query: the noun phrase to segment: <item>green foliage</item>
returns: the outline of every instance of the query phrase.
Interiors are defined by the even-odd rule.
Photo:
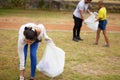
[[[1,0],[1,4],[0,7],[3,8],[12,8],[11,1],[12,0]]]
[[[24,6],[24,4],[26,0],[1,0],[2,4],[1,5],[2,8],[23,8]]]
[[[11,3],[13,7],[17,7],[18,8],[23,7],[24,4],[23,4],[25,0],[11,0]]]
[[[55,9],[56,11],[56,9],[60,10],[64,10],[73,11],[78,3],[79,0],[77,1],[65,1],[64,3],[64,0],[61,2],[58,1],[58,2],[53,4],[52,1],[53,0],[48,0],[48,2],[45,2],[45,0],[1,0],[0,3],[1,1],[0,6],[0,8],[17,8],[32,9],[40,9],[38,8],[43,9],[51,9],[49,10]],[[120,1],[118,0],[105,0],[105,5],[107,8],[109,13],[110,12],[119,13],[120,12],[120,8],[119,4],[120,6]],[[91,4],[90,10],[91,9],[93,11],[97,11],[98,9],[97,0],[95,2],[94,0]],[[59,5],[57,5],[57,3],[61,4]],[[57,7],[52,7],[55,6]]]
[[[44,0],[38,0],[38,7],[42,8],[45,4]]]

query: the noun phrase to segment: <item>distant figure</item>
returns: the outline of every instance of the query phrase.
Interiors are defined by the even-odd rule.
[[[20,75],[19,80],[25,80],[24,78],[24,74],[26,62],[28,51],[28,47],[31,48],[30,49],[30,53],[31,67],[31,71],[30,80],[35,80],[35,74],[37,61],[37,57],[36,56],[39,42],[41,42],[43,35],[44,37],[47,42],[51,41],[51,37],[50,39],[46,33],[45,27],[41,24],[35,25],[37,24],[32,23],[28,23],[23,25],[22,25],[19,30],[18,43],[18,51],[20,63],[19,67],[20,65]],[[29,45],[30,45],[30,47],[28,46]]]
[[[73,13],[74,24],[73,31],[73,41],[78,42],[80,39],[82,41],[83,40],[80,35],[81,27],[82,27],[82,23],[84,20],[84,15],[86,12],[90,13],[89,8],[88,10],[89,3],[93,0],[80,0],[80,1],[76,7],[75,11]]]
[[[107,23],[106,16],[107,18],[106,14],[107,15],[106,7],[105,9],[104,4],[102,0],[100,0],[98,3],[99,9],[98,13],[98,17],[97,21],[99,21],[98,29],[96,35],[96,40],[94,44],[97,45],[98,45],[99,37],[100,39],[100,34],[101,30],[102,30],[106,43],[104,46],[105,47],[109,47],[110,46],[108,38],[106,32],[106,27]]]

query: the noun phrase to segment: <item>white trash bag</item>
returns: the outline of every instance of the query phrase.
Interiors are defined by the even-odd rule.
[[[59,75],[63,72],[64,68],[65,60],[65,52],[60,48],[56,47],[54,43],[50,42],[52,43],[47,43],[45,51],[41,60],[40,61],[37,65],[37,69],[43,73],[44,74],[48,76],[53,78],[54,77],[58,76]]]
[[[93,13],[91,13],[91,14],[88,18],[84,20],[84,22],[87,26],[89,28],[93,30],[93,31],[97,31],[99,22],[95,20],[98,20],[95,18],[97,15],[97,13],[95,12]]]

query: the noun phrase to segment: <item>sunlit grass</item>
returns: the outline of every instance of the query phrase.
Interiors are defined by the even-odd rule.
[[[0,9],[0,21],[15,22],[19,22],[19,23],[23,22],[21,23],[28,22],[42,23],[49,24],[56,24],[56,23],[58,24],[67,23],[65,22],[70,23],[72,20],[72,13],[70,12],[56,11],[50,11],[36,10],[23,10],[19,9],[21,10],[11,9]]]
[[[84,40],[85,41],[73,42],[72,39],[72,32],[53,31],[48,31],[48,35],[52,38],[56,45],[57,46],[63,49],[66,53],[65,64],[65,68],[63,73],[59,76],[54,79],[52,79],[44,75],[38,71],[36,71],[36,80],[119,80],[120,78],[120,40],[120,36],[119,38],[120,33],[108,33],[108,36],[110,40],[111,47],[109,48],[102,47],[104,44],[104,37],[101,35],[100,41],[98,46],[92,45],[94,41],[95,37],[95,33],[93,32],[82,32],[81,36]],[[0,72],[0,80],[17,80],[19,75],[19,62],[17,50],[17,40],[18,30],[0,30]],[[41,44],[39,46],[37,55],[38,59],[38,61],[40,60],[43,54],[45,48],[46,42],[43,40]],[[30,70],[30,63],[29,52],[28,55],[26,68],[26,71],[25,75],[27,79],[28,80],[29,80]]]
[[[66,11],[52,11],[36,10],[26,10],[18,9],[20,10],[12,9],[0,9],[0,22],[4,22],[17,23],[22,23],[20,24],[31,22],[46,24],[72,24],[73,22],[73,17],[72,19],[73,15],[73,11],[68,12]],[[119,26],[120,24],[120,19],[119,21],[120,15],[119,13],[108,13],[107,15],[108,25],[110,26],[114,26],[112,25],[117,26]],[[88,13],[85,17],[85,18],[89,16]]]

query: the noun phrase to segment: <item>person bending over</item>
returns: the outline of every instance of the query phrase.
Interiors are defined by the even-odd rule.
[[[38,47],[39,42],[41,42],[43,35],[45,39],[45,40],[49,42],[50,40],[51,42],[51,37],[50,39],[46,33],[46,31],[43,25],[41,24],[35,25],[37,24],[32,23],[28,23],[23,25],[22,25],[19,30],[18,43],[18,52],[20,64],[19,63],[20,71],[20,75],[19,80],[24,80],[24,74],[26,62],[27,57],[28,45],[30,45],[30,53],[31,67],[31,71],[30,80],[35,80],[35,75],[37,60],[36,54]]]

